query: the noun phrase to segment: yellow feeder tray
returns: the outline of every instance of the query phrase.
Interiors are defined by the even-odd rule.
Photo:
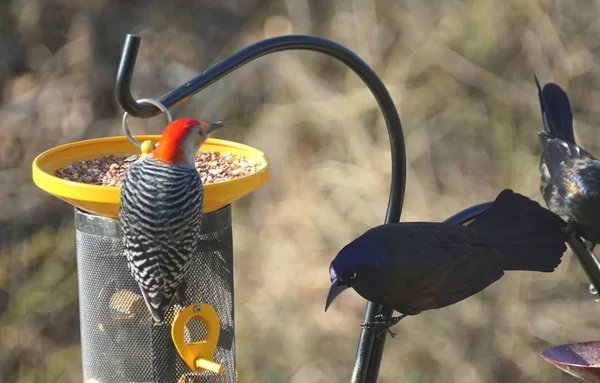
[[[125,136],[117,136],[75,142],[55,147],[42,153],[35,158],[32,165],[32,177],[35,184],[43,190],[83,210],[103,217],[118,218],[119,214],[120,192],[120,187],[92,185],[66,180],[54,175],[56,170],[76,162],[100,158],[108,155],[121,156],[128,156],[136,154],[141,154],[141,150],[130,142]],[[254,173],[234,179],[204,185],[204,212],[207,213],[218,210],[265,184],[269,178],[269,161],[266,155],[255,148],[235,142],[224,140],[209,138],[202,146],[200,151],[210,151],[229,152],[260,164],[259,168]],[[143,135],[134,137],[140,142],[149,140],[156,144],[159,140],[161,135]]]

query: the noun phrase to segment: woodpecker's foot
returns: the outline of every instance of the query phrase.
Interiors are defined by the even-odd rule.
[[[379,314],[374,317],[373,321],[364,323],[360,327],[367,328],[372,328],[376,330],[376,336],[381,337],[384,332],[388,332],[393,339],[396,334],[391,331],[390,328],[398,323],[402,319],[407,315],[400,315],[396,317],[390,317]]]

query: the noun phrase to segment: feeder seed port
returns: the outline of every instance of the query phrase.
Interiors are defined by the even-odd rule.
[[[221,365],[211,361],[204,359],[200,358],[195,360],[195,366],[199,369],[203,369],[211,371],[215,373],[220,374],[224,371],[223,367]]]
[[[220,332],[220,323],[218,315],[214,308],[210,305],[203,303],[197,303],[188,306],[178,313],[174,319],[171,328],[171,336],[176,349],[180,356],[192,371],[197,372],[204,370],[208,370],[218,374],[223,373],[224,369],[220,364],[211,361],[214,355]],[[197,319],[205,324],[207,334],[205,340],[197,342],[187,343],[184,339],[184,329],[187,323],[193,319]]]

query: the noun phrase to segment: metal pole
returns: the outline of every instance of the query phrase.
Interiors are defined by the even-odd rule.
[[[582,241],[579,237],[573,236],[568,242],[569,246],[577,257],[581,265],[589,279],[596,289],[596,291],[600,291],[600,263],[595,256]]]

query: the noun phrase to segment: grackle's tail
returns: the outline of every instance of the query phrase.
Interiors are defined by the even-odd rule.
[[[562,140],[575,144],[573,125],[573,116],[569,99],[567,95],[560,86],[554,83],[547,83],[542,90],[536,77],[535,78],[540,104],[544,129],[544,132]]]
[[[504,189],[485,212],[467,226],[484,235],[491,236],[497,239],[497,246],[503,255],[499,261],[503,270],[521,270],[551,272],[560,264],[562,255],[566,250],[565,242],[569,239],[566,222],[550,211],[544,208],[534,201],[509,189]]]

